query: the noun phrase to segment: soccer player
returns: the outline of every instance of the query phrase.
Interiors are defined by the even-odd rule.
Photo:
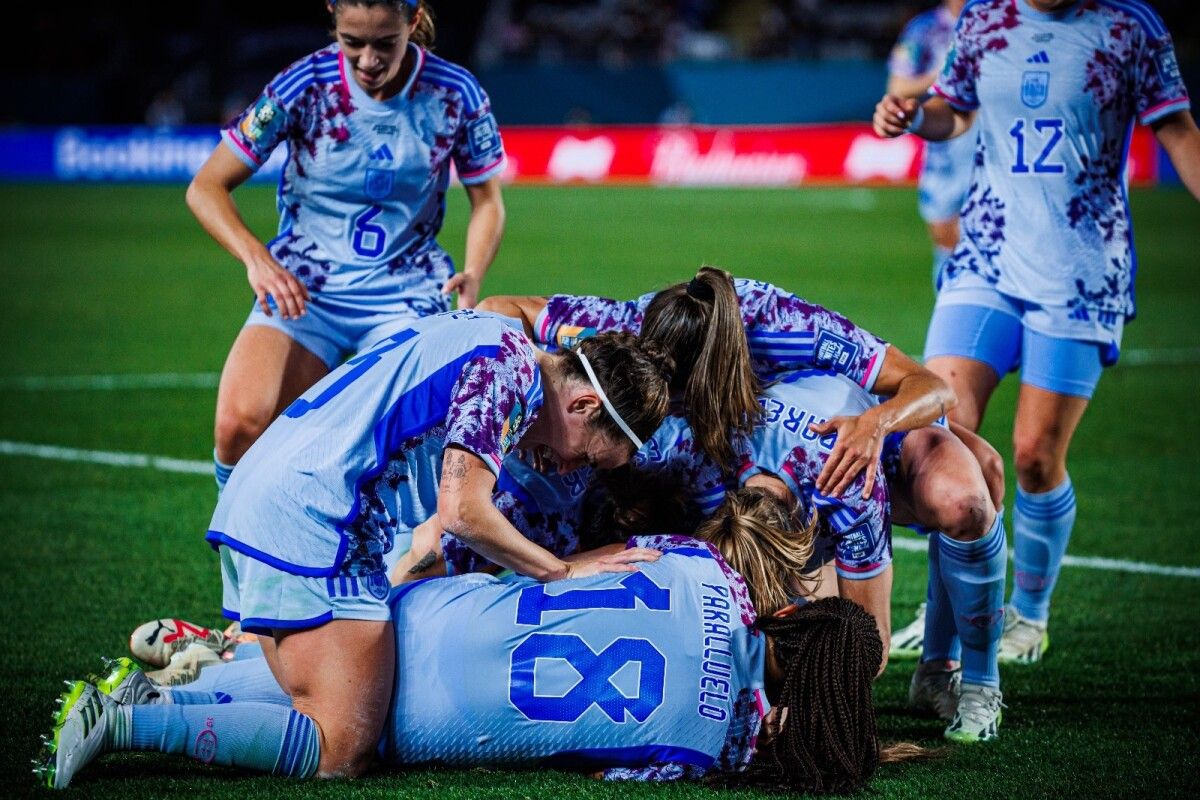
[[[354,775],[365,767],[381,727],[393,665],[392,631],[386,602],[395,537],[436,514],[441,525],[495,563],[541,580],[552,580],[608,570],[634,570],[627,561],[654,557],[638,550],[570,564],[519,535],[490,501],[502,459],[516,445],[550,454],[567,469],[589,464],[612,468],[626,462],[663,419],[667,407],[670,358],[625,333],[584,342],[575,350],[550,355],[537,349],[503,317],[460,310],[420,320],[338,368],[290,405],[244,456],[245,469],[234,471],[216,509],[206,538],[221,554],[224,614],[257,635],[274,674],[293,699],[296,710],[322,731],[321,775]]]
[[[918,182],[918,210],[928,229],[933,246],[933,284],[936,290],[942,268],[958,240],[958,214],[968,189],[973,165],[975,140],[973,136],[964,136],[945,142],[930,142],[925,147]],[[904,98],[921,98],[927,93],[939,73],[951,44],[956,21],[966,0],[944,0],[937,6],[917,15],[904,28],[890,55],[887,94]]]
[[[223,488],[233,467],[272,420],[302,392],[348,357],[387,338],[417,318],[448,310],[448,293],[458,292],[459,307],[472,308],[501,238],[505,214],[499,185],[506,158],[487,95],[469,72],[430,53],[435,31],[426,0],[330,0],[336,43],[303,57],[272,80],[252,105],[222,131],[222,139],[186,192],[188,204],[204,228],[245,267],[256,301],[227,358],[218,391],[214,458],[218,486]],[[283,144],[287,154],[279,189],[280,231],[268,244],[261,243],[242,219],[231,195]],[[466,189],[471,208],[463,270],[456,274],[451,259],[435,239],[442,226],[452,162]]]
[[[888,95],[877,105],[873,123],[879,136],[894,137],[909,131],[934,142],[962,135],[974,122],[980,141],[971,188],[961,214],[963,236],[946,267],[926,339],[926,363],[953,386],[960,401],[953,414],[960,424],[976,430],[999,379],[1019,366],[1021,378],[1013,435],[1018,488],[1014,511],[1015,585],[1005,616],[1001,659],[1015,663],[1038,662],[1049,643],[1047,627],[1051,596],[1076,516],[1075,492],[1065,464],[1069,445],[1104,368],[1117,361],[1124,324],[1134,316],[1135,257],[1125,180],[1129,136],[1135,120],[1151,127],[1193,196],[1200,197],[1200,140],[1169,34],[1153,8],[1141,0],[977,0],[966,5],[958,23],[952,52],[934,89],[938,96],[924,104]]]
[[[820,479],[820,489],[837,497],[863,469],[868,470],[866,491],[874,485],[873,464],[878,460],[888,433],[922,427],[944,415],[955,399],[945,383],[901,352],[842,316],[766,283],[734,278],[723,270],[704,266],[692,280],[629,301],[587,296],[554,295],[548,298],[505,296],[487,298],[480,306],[518,319],[539,344],[560,348],[600,331],[629,331],[661,344],[674,356],[677,368],[672,390],[683,399],[689,422],[703,451],[725,470],[735,468],[730,434],[749,432],[760,417],[760,380],[787,370],[818,368],[843,373],[866,390],[889,398],[858,416],[837,419],[837,447]]]
[[[807,515],[818,514],[833,540],[837,593],[862,605],[876,620],[885,646],[890,638],[890,601],[892,577],[891,522],[914,526],[930,535],[931,591],[944,598],[950,624],[961,639],[961,668],[947,665],[951,654],[914,675],[911,696],[918,707],[931,709],[947,719],[946,738],[967,744],[996,738],[1001,699],[997,654],[1005,578],[1006,552],[1002,517],[991,502],[987,483],[974,456],[952,432],[938,425],[890,436],[879,460],[870,471],[882,477],[864,494],[867,472],[858,475],[848,491],[836,496],[819,489],[819,476],[835,449],[834,419],[862,413],[878,401],[844,376],[811,371],[783,376],[765,390],[762,400],[763,420],[750,435],[734,442],[739,458],[737,485],[765,489]],[[646,452],[660,454],[657,460],[683,475],[699,475],[705,483],[715,470],[699,451],[686,445],[687,432],[672,431],[667,422],[638,455],[645,469],[655,468]],[[770,593],[808,594],[801,581],[804,565],[778,557],[773,573],[780,584]],[[703,482],[696,488],[695,499],[703,505],[709,493]],[[721,543],[720,547],[741,570],[747,568]],[[721,530],[722,540],[733,535]]]
[[[377,749],[385,763],[570,768],[617,780],[670,780],[752,768],[731,783],[783,784],[796,791],[852,791],[865,785],[882,756],[875,734],[870,683],[883,651],[870,617],[849,601],[831,598],[778,617],[756,618],[741,577],[729,568],[712,545],[684,537],[657,536],[631,543],[663,551],[661,559],[627,575],[598,575],[551,587],[526,577],[503,582],[485,574],[415,582],[394,592],[391,599],[397,670],[381,707],[389,712]],[[328,746],[257,659],[208,669],[199,684],[154,692],[128,660],[100,688],[78,681],[64,697],[43,779],[62,789],[92,760],[105,752],[148,750],[187,755],[200,761],[299,778],[315,774]],[[755,754],[756,738],[770,702],[788,710],[778,734]],[[329,656],[342,664],[363,657],[343,651]]]

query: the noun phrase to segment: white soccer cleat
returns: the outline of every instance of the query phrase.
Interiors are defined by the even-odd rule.
[[[900,660],[919,659],[922,653],[925,629],[926,605],[923,601],[918,607],[915,619],[908,625],[892,634],[889,655],[889,660]]]
[[[918,665],[911,680],[909,692],[909,705],[916,710],[930,713],[947,722],[953,719],[957,710],[961,691],[961,667],[949,668],[945,662],[925,662]]]
[[[200,643],[194,643],[185,649],[171,656],[169,664],[161,670],[145,673],[145,676],[159,686],[180,686],[195,681],[204,667],[224,663],[221,654]]]
[[[67,682],[69,689],[58,699],[59,707],[54,714],[54,726],[49,736],[43,736],[44,751],[42,761],[34,770],[34,774],[50,788],[65,789],[81,769],[105,751],[106,714],[118,707],[114,701],[85,681]]]
[[[128,657],[120,657],[116,659],[104,658],[104,673],[89,676],[89,681],[100,691],[110,697],[119,704],[128,705],[162,704],[166,701],[160,686],[151,681],[141,667]]]
[[[1040,661],[1049,646],[1048,625],[1044,622],[1036,622],[1022,616],[1012,605],[1006,607],[1004,625],[999,647],[999,663],[1027,665]]]
[[[172,656],[195,644],[202,644],[217,654],[224,652],[232,643],[223,632],[178,619],[161,618],[147,622],[137,627],[130,636],[130,650],[135,657],[153,666],[166,668]]]
[[[999,689],[979,685],[962,683],[958,705],[950,723],[944,731],[945,739],[964,744],[993,741],[998,737],[998,727],[1002,718],[1002,694]]]

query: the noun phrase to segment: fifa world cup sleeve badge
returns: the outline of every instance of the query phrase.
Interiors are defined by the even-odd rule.
[[[263,141],[270,141],[273,137],[276,130],[283,122],[285,115],[283,108],[269,96],[262,96],[252,110],[246,114],[240,125],[240,130],[247,140],[256,143]]]

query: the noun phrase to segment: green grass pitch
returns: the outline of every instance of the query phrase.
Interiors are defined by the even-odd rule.
[[[242,269],[202,232],[184,207],[182,188],[5,186],[0,187],[0,344],[0,440],[204,460],[210,456],[214,390],[32,391],[16,387],[18,376],[217,372],[250,304]],[[911,353],[919,353],[930,308],[929,251],[911,190],[815,189],[759,191],[513,188],[507,191],[508,233],[485,289],[491,293],[589,292],[630,296],[689,276],[702,261],[772,282],[838,309]],[[996,745],[953,748],[935,762],[879,770],[873,797],[1195,797],[1200,791],[1200,580],[1066,567],[1056,597],[1052,648],[1041,666],[1002,669],[1007,709]],[[0,542],[3,546],[0,689],[0,795],[45,795],[27,772],[63,678],[82,678],[105,655],[122,654],[132,626],[161,613],[216,624],[219,610],[218,563],[201,538],[215,498],[212,478],[0,455]],[[1200,448],[1195,370],[1200,316],[1200,206],[1180,190],[1133,193],[1138,248],[1140,319],[1127,330],[1125,348],[1179,356],[1184,363],[1117,367],[1106,373],[1069,459],[1080,502],[1071,553],[1200,567],[1196,453]],[[105,798],[379,797],[624,798],[715,797],[699,786],[612,786],[556,772],[417,770],[331,784],[286,782],[203,767],[183,759],[142,754],[105,757],[76,779],[75,796]],[[903,707],[912,664],[893,664],[876,686],[882,739],[940,744],[941,724],[908,715]],[[898,551],[894,605],[896,626],[904,625],[925,591],[924,555]],[[1015,387],[1010,377],[994,399],[983,431],[1008,459]],[[271,188],[247,188],[237,196],[254,229],[269,237],[275,218]],[[465,195],[454,190],[442,242],[460,257],[465,219]]]

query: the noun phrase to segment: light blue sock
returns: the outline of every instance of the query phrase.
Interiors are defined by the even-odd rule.
[[[962,647],[963,682],[999,688],[998,645],[1002,630],[1007,553],[1002,514],[997,513],[995,522],[984,536],[974,542],[958,542],[939,533],[940,567],[941,578],[955,615],[955,621]]]
[[[954,613],[941,576],[940,555],[941,534],[931,533],[929,537],[928,552],[928,577],[924,639],[921,658],[921,662],[936,661],[959,661],[961,657],[961,643],[958,637]]]
[[[243,768],[289,777],[309,777],[316,773],[319,760],[319,734],[311,718],[292,709],[266,703],[235,703],[219,705],[148,705],[124,707],[108,727],[108,750],[147,750],[189,756],[202,762]]]
[[[265,658],[229,662],[205,668],[196,680],[182,687],[166,689],[166,693],[172,702],[179,705],[200,704],[220,704],[230,702],[245,702],[270,703],[291,707],[292,700],[281,688],[274,677]]]
[[[1039,622],[1048,620],[1051,595],[1063,560],[1076,516],[1076,499],[1069,476],[1058,486],[1046,493],[1028,493],[1018,487],[1014,513],[1014,587],[1011,603],[1023,617]]]
[[[933,252],[932,275],[932,280],[935,292],[940,289],[942,272],[953,251],[952,249],[934,245]]]
[[[263,658],[262,646],[256,642],[247,642],[238,645],[234,651],[234,660],[237,661],[251,659],[258,659]]]
[[[215,447],[213,452],[214,470],[214,474],[219,493],[223,490],[234,468],[234,465],[225,464],[218,459],[216,453]]]

